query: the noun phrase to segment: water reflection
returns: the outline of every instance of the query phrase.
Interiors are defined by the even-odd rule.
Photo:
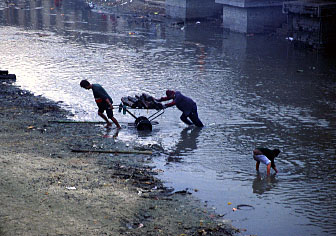
[[[118,137],[120,130],[120,129],[113,128],[109,127],[107,127],[103,133],[103,137],[106,138],[111,138],[116,139]]]
[[[276,174],[273,174],[269,176],[264,176],[264,177],[259,173],[257,173],[257,175],[253,181],[252,184],[253,193],[260,195],[264,194],[265,192],[269,191],[274,187],[275,187],[278,181],[276,177]]]
[[[177,144],[173,147],[173,151],[170,151],[168,158],[167,156],[167,161],[170,162],[180,162],[182,159],[182,157],[187,155],[197,149],[197,140],[199,136],[202,129],[202,128],[198,127],[191,126],[184,128],[181,132],[179,140]]]

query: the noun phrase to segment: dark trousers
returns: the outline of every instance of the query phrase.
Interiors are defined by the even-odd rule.
[[[98,108],[98,112],[103,113],[105,112],[103,111],[106,111],[107,117],[111,119],[113,118],[113,111],[107,103],[103,101],[104,102],[99,103],[98,106],[99,110]]]
[[[183,113],[180,118],[182,121],[188,125],[192,125],[193,124],[198,127],[202,127],[204,126],[200,119],[199,119],[197,111],[197,107],[194,107],[192,111],[188,114]]]

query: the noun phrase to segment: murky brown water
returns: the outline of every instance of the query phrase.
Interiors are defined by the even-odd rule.
[[[57,101],[63,101],[64,107],[72,111],[78,120],[98,120],[92,95],[78,86],[79,81],[84,78],[102,84],[113,97],[115,104],[119,104],[121,97],[146,92],[157,97],[162,96],[167,88],[176,89],[193,98],[198,104],[199,115],[206,127],[200,130],[186,127],[179,121],[180,111],[169,108],[162,117],[156,119],[159,123],[149,135],[141,135],[132,128],[125,128],[119,133],[118,140],[133,143],[161,145],[166,151],[156,159],[156,165],[165,171],[160,175],[170,185],[178,189],[190,188],[194,194],[227,218],[232,220],[233,225],[247,229],[246,234],[269,235],[336,235],[336,204],[335,200],[336,184],[336,62],[334,58],[324,54],[296,48],[284,40],[268,36],[247,36],[225,32],[218,26],[202,22],[198,24],[190,23],[184,27],[155,22],[145,21],[140,17],[112,13],[107,10],[87,10],[80,1],[28,0],[24,1],[10,1],[9,5],[0,1],[0,68],[17,74],[17,85]],[[259,175],[255,171],[255,163],[250,153],[256,145],[282,149],[282,154],[275,160],[280,174],[266,178],[264,165]],[[132,122],[134,118],[117,113],[116,117],[122,122]],[[240,204],[248,204],[254,206],[233,212],[232,208]],[[149,115],[150,111],[136,112],[137,115]]]

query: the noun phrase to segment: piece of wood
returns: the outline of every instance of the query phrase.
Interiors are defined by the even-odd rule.
[[[16,79],[16,75],[14,74],[6,74],[8,75],[4,74],[2,75],[0,75],[0,79],[17,80]]]
[[[109,153],[114,154],[112,153],[127,154],[138,154],[151,155],[153,154],[152,151],[147,151],[129,150],[95,150],[71,149],[72,152],[83,153]]]
[[[64,120],[52,120],[47,122],[56,123],[83,123],[98,124],[102,124],[107,122],[101,121],[80,121]]]

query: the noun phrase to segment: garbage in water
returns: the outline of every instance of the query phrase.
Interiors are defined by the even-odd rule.
[[[245,204],[240,204],[239,206],[238,204],[236,208],[239,210],[251,210],[255,209],[253,206]]]

